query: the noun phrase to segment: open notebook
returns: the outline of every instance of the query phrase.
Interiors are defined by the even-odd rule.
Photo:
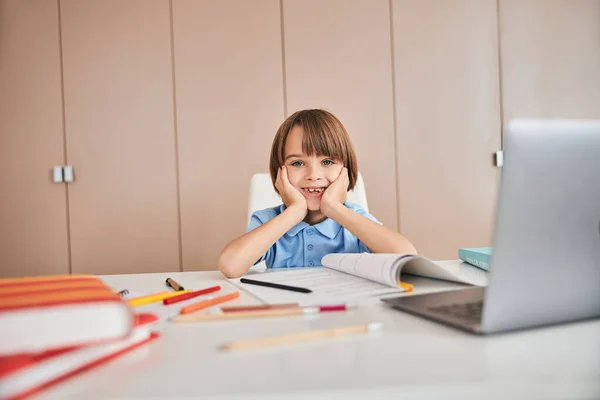
[[[453,262],[434,262],[420,256],[396,254],[347,253],[349,254],[327,254],[321,261],[324,267],[291,268],[268,270],[264,273],[253,272],[248,278],[307,288],[313,292],[306,294],[241,283],[239,278],[229,281],[267,303],[296,302],[307,305],[327,302],[355,302],[367,299],[376,300],[381,297],[402,293],[404,289],[397,284],[409,275],[424,277],[470,285],[485,286],[487,282],[487,273],[469,266],[465,267]]]

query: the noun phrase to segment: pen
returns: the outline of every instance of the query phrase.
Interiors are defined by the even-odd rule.
[[[166,281],[167,286],[171,287],[172,288],[177,291],[181,291],[185,288],[171,278],[167,278]]]
[[[182,308],[180,311],[180,314],[186,314],[205,308],[209,307],[213,305],[218,304],[222,302],[237,298],[240,296],[240,292],[235,292],[225,295],[221,296],[210,299],[204,300]]]
[[[332,306],[319,306],[270,309],[247,311],[230,312],[218,314],[212,314],[186,315],[178,317],[174,322],[196,322],[222,320],[267,317],[289,316],[296,315],[310,315],[325,312],[345,311],[351,308],[344,305],[336,305]]]
[[[164,299],[163,302],[164,305],[167,305],[187,300],[191,298],[210,293],[220,290],[222,288],[219,286],[214,286],[204,289],[200,290],[182,294]]]
[[[383,324],[378,322],[372,322],[367,324],[361,325],[349,326],[331,329],[284,335],[253,339],[238,340],[226,343],[221,348],[224,350],[242,350],[270,346],[274,345],[294,343],[347,335],[361,333],[367,333],[379,331],[383,328]]]
[[[313,292],[309,289],[299,287],[291,286],[269,282],[262,281],[249,279],[245,278],[241,278],[240,281],[242,283],[252,284],[262,286],[279,289],[292,291],[304,293],[310,293]]]

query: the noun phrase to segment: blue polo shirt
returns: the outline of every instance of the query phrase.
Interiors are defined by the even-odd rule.
[[[265,261],[268,268],[302,267],[322,266],[321,259],[328,253],[355,253],[372,252],[357,237],[332,219],[328,218],[320,223],[313,225],[303,222],[298,223],[279,239],[257,262]],[[250,231],[263,224],[285,211],[286,206],[282,205],[257,211],[252,214],[247,230]],[[378,220],[357,204],[347,202],[343,204],[348,208],[376,222],[381,224]]]

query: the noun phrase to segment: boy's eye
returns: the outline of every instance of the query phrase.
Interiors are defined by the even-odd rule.
[[[322,161],[323,165],[327,165],[326,166],[335,164],[336,163],[332,160],[328,159]]]
[[[293,161],[291,164],[292,166],[296,166],[296,167],[304,165],[303,164],[303,162],[299,160],[295,160],[297,161]]]

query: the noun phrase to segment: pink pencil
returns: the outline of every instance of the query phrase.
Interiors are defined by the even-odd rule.
[[[217,314],[212,314],[208,313],[204,314],[182,315],[176,317],[171,320],[174,322],[192,322],[209,321],[253,318],[291,316],[298,315],[309,315],[327,312],[344,311],[352,308],[345,305],[333,305],[331,306],[322,306],[300,307],[285,308],[256,310],[252,311],[232,312]]]
[[[231,306],[221,307],[221,311],[226,313],[229,312],[237,312],[252,311],[265,310],[278,309],[291,308],[295,308],[299,307],[297,303],[288,303],[286,304],[268,304],[260,305],[238,306]]]

